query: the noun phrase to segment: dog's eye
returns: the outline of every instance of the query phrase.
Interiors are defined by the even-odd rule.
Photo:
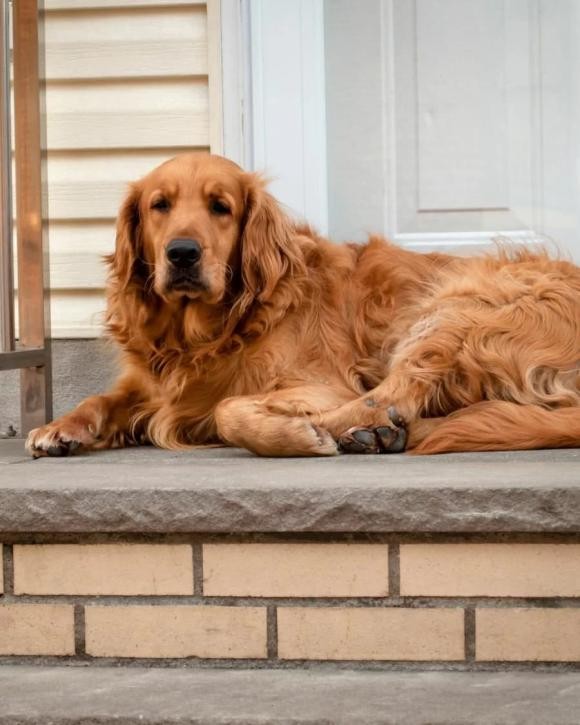
[[[150,208],[161,212],[167,212],[170,208],[170,204],[168,200],[164,197],[158,197],[151,203]]]
[[[226,215],[230,213],[230,208],[226,204],[221,201],[217,199],[210,200],[209,209],[212,214],[220,216]]]

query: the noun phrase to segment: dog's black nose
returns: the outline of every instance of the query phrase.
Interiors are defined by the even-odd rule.
[[[176,267],[181,268],[185,268],[192,267],[200,260],[202,252],[201,245],[197,241],[189,239],[179,238],[171,241],[166,248],[166,256],[170,263]]]

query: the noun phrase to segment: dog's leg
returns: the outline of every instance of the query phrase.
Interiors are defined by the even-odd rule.
[[[264,396],[240,396],[227,399],[218,404],[215,414],[219,437],[231,445],[247,448],[260,456],[322,456],[336,455],[338,451],[336,442],[327,431],[313,423],[311,417],[323,410],[339,406],[355,396],[347,390],[336,390],[328,386],[306,385],[299,387],[277,391]]]
[[[459,322],[451,319],[446,326],[440,323],[431,325],[428,320],[420,323],[399,345],[393,354],[389,373],[383,382],[366,394],[337,408],[313,417],[313,422],[329,431],[344,451],[356,453],[382,453],[401,452],[418,442],[435,423],[426,422],[432,417],[443,416],[456,409],[480,400],[482,392],[477,380],[465,375],[459,362],[465,331]]]
[[[393,368],[387,378],[373,390],[354,401],[350,401],[338,408],[313,416],[313,423],[329,431],[343,451],[353,453],[398,453],[414,446],[428,434],[441,418],[428,416],[445,414],[447,410],[437,410],[436,400],[440,392],[444,374],[424,364],[425,375],[414,376],[409,368],[416,365],[416,361],[407,361]],[[457,400],[450,403],[451,410],[461,407],[461,391]]]
[[[504,401],[518,406],[537,405],[548,407],[577,407],[580,403],[580,391],[577,369],[579,339],[576,318],[565,319],[551,312],[549,305],[533,304],[530,308],[514,303],[493,310],[477,309],[469,314],[462,308],[451,307],[431,320],[424,320],[395,348],[387,378],[374,389],[357,400],[314,417],[313,422],[329,431],[344,451],[361,453],[394,452],[417,447],[448,415],[485,401]],[[536,330],[544,330],[541,338]]]
[[[26,448],[34,457],[49,456],[66,456],[78,448],[91,449],[121,447],[132,439],[130,428],[132,410],[139,400],[139,393],[121,384],[112,392],[87,398],[72,411],[44,426],[34,429],[29,433],[26,443]]]
[[[433,454],[449,452],[466,451],[526,450],[545,448],[571,448],[580,446],[580,405],[552,410],[535,405],[524,405],[503,401],[485,401],[457,411],[446,418],[434,419],[438,421],[413,447],[412,454]]]

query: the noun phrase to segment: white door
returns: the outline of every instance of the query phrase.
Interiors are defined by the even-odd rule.
[[[345,0],[325,0],[329,197],[329,229],[334,236],[360,238],[365,229],[380,229],[402,244],[421,249],[439,247],[474,252],[498,236],[514,242],[538,237],[580,261],[580,4],[574,0],[364,0],[360,4]]]
[[[368,232],[381,232],[403,245],[420,250],[439,248],[466,254],[487,248],[495,237],[516,243],[538,239],[580,263],[580,4],[579,0],[256,0],[248,0],[246,37],[251,97],[244,100],[250,154],[236,157],[250,167],[264,168],[274,178],[277,197],[336,239],[363,240]],[[221,0],[225,12],[231,0]]]

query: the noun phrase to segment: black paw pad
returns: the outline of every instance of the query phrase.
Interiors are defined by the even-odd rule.
[[[50,457],[64,457],[68,456],[81,446],[80,442],[75,440],[67,441],[61,440],[53,445],[51,445],[45,452],[45,454]],[[39,450],[38,453],[42,453]]]
[[[340,450],[346,453],[371,454],[379,452],[379,447],[374,432],[370,429],[354,427],[345,432],[339,439],[338,443]]]
[[[395,429],[388,427],[379,427],[374,430],[381,445],[382,452],[389,453],[399,453],[405,451],[407,440],[407,430],[403,427]]]
[[[68,444],[60,444],[58,445],[52,445],[46,450],[46,454],[50,457],[63,457],[69,455],[69,448]]]

